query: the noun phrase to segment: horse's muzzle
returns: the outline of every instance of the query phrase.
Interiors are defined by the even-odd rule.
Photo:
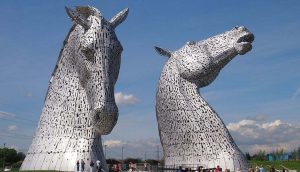
[[[96,107],[94,111],[95,119],[95,126],[96,132],[97,130],[100,135],[106,135],[110,133],[114,127],[117,122],[118,118],[118,109],[115,103],[104,104],[106,105],[104,106],[100,106]]]

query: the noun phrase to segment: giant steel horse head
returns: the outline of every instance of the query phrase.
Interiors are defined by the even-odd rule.
[[[115,28],[126,19],[128,13],[128,9],[123,10],[110,20],[108,22],[95,7],[88,6],[79,6],[74,9],[65,7],[67,13],[74,23],[65,40],[50,81],[45,103],[35,135],[26,157],[22,165],[21,170],[45,170],[74,171],[76,166],[77,161],[83,161],[87,164],[93,161],[100,160],[104,170],[107,170],[105,159],[102,147],[101,135],[109,134],[112,130],[116,123],[118,118],[118,109],[114,97],[114,86],[117,80],[120,66],[122,47],[115,33]]]

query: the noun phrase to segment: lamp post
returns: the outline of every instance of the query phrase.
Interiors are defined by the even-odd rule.
[[[106,151],[107,145],[104,145],[104,155],[106,161]]]
[[[124,159],[123,158],[123,154],[124,146],[122,146],[122,164]]]
[[[5,168],[5,144],[4,142],[3,155],[3,172]]]
[[[159,145],[157,145],[157,160],[158,164],[157,165],[161,164],[159,162]]]

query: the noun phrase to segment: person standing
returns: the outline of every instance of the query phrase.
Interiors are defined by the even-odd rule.
[[[272,165],[270,169],[270,172],[275,172],[275,169],[273,165]]]
[[[133,163],[131,161],[129,164],[129,172],[132,172],[133,170]]]
[[[85,169],[85,163],[83,159],[81,159],[81,170],[84,171]]]
[[[248,172],[255,172],[254,167],[253,169],[251,165],[248,170]]]
[[[96,163],[97,172],[101,172],[102,167],[101,164],[100,160],[97,160]]]
[[[93,172],[94,167],[94,163],[91,159],[90,166],[90,172]]]
[[[214,171],[215,172],[221,172],[222,170],[218,164]]]
[[[78,159],[76,163],[77,171],[79,171],[79,166],[80,164]]]
[[[147,164],[146,160],[145,162],[144,160],[144,171],[148,171]]]
[[[197,172],[204,172],[203,166],[199,166],[197,169]]]
[[[265,172],[265,168],[264,170],[263,165],[261,165],[259,169],[260,172]]]

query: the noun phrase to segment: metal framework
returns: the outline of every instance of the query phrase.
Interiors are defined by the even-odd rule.
[[[118,116],[118,109],[115,102],[114,95],[114,86],[118,78],[122,48],[121,44],[117,38],[114,30],[118,25],[124,21],[128,13],[128,9],[123,10],[109,21],[105,20],[96,8],[88,6],[78,6],[75,10],[66,7],[67,13],[74,23],[66,38],[51,78],[47,94],[45,99],[45,103],[35,135],[26,157],[21,167],[21,170],[47,170],[70,171],[76,170],[76,164],[78,160],[82,169],[84,162],[88,168],[91,161],[100,160],[105,171],[107,171],[106,161],[103,152],[101,140],[101,135],[105,135],[110,133],[117,122]]]
[[[162,55],[168,57],[168,61],[165,65],[161,74],[158,86],[156,98],[156,112],[160,137],[163,148],[166,167],[178,168],[180,166],[192,167],[190,164],[194,166],[202,166],[205,168],[213,168],[218,165],[224,169],[230,169],[231,171],[242,170],[247,170],[248,164],[244,156],[235,143],[225,125],[218,115],[212,108],[200,95],[199,88],[207,86],[214,81],[223,67],[239,54],[242,55],[251,50],[254,37],[245,27],[236,27],[231,30],[219,35],[197,42],[191,41],[178,50],[172,52],[158,47],[156,47],[157,52]]]

